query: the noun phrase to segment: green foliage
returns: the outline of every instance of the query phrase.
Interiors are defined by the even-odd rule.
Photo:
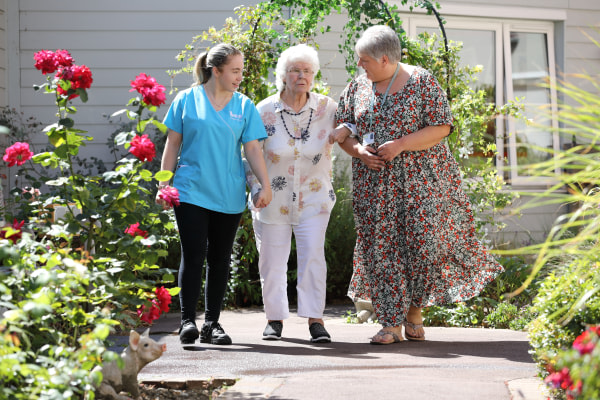
[[[58,247],[50,240],[37,240],[31,235],[26,233],[13,247],[3,244],[0,256],[0,290],[1,306],[6,309],[0,322],[0,376],[3,383],[0,392],[0,398],[22,399],[47,398],[80,398],[91,389],[93,383],[90,370],[99,363],[102,356],[107,356],[105,343],[110,327],[118,324],[109,310],[100,306],[117,293],[111,282],[110,273],[96,269],[90,269],[70,253],[68,249]]]
[[[483,314],[475,307],[462,302],[454,304],[450,307],[431,306],[423,310],[423,320],[426,325],[431,326],[467,327],[481,324]]]
[[[354,225],[354,220],[351,191],[345,186],[349,179],[347,175],[347,171],[337,171],[337,167],[334,168],[335,176],[333,183],[334,190],[336,194],[336,203],[331,213],[326,235],[325,244],[325,254],[328,267],[327,286],[327,299],[342,299],[346,297],[350,280],[353,272],[353,253],[356,240],[356,233]]]
[[[499,328],[523,329],[534,316],[528,307],[536,293],[537,283],[532,284],[529,288],[517,296],[506,298],[505,294],[513,292],[523,285],[524,281],[528,279],[531,267],[521,257],[507,257],[498,261],[506,269],[477,296],[463,303],[458,303],[445,306],[432,306],[423,310],[423,317],[426,324],[433,326],[485,326]]]
[[[587,325],[596,324],[600,319],[600,294],[598,294],[598,283],[588,278],[599,275],[600,271],[598,261],[591,261],[586,258],[580,258],[560,267],[556,267],[543,281],[539,289],[538,294],[533,303],[533,310],[538,316],[531,324],[529,329],[530,343],[533,355],[541,372],[545,373],[549,360],[556,355],[558,350],[569,347],[577,335],[581,334]],[[582,304],[578,300],[585,295],[586,301]],[[565,319],[565,315],[571,315],[570,319]],[[577,308],[573,309],[574,304]]]
[[[516,305],[508,303],[503,302],[498,304],[496,308],[489,314],[484,319],[487,325],[488,326],[494,328],[502,328],[504,329],[511,328],[511,323],[519,317],[520,311]]]

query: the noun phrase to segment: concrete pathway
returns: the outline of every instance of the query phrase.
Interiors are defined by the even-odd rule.
[[[348,324],[343,317],[352,305],[327,307],[325,318],[326,327],[334,340],[328,344],[310,344],[307,320],[294,315],[284,322],[283,339],[279,341],[265,341],[261,339],[266,320],[261,309],[244,309],[223,312],[220,322],[233,341],[232,346],[220,346],[197,343],[193,346],[182,348],[176,333],[179,323],[179,314],[171,314],[161,317],[151,328],[152,337],[167,344],[167,352],[159,359],[145,367],[139,374],[139,382],[160,382],[176,387],[195,387],[211,379],[223,379],[232,386],[219,397],[226,399],[293,399],[297,400],[378,399],[486,399],[542,400],[546,398],[541,380],[536,377],[535,366],[528,352],[528,340],[525,332],[472,328],[454,328],[426,327],[426,342],[405,342],[384,346],[369,345],[368,339],[378,331],[380,325],[364,324]],[[123,344],[125,337],[114,337]],[[203,322],[200,315],[198,326]]]

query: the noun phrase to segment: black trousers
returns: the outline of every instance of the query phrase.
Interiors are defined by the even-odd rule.
[[[175,209],[175,214],[178,226],[181,244],[181,262],[178,277],[178,284],[180,288],[180,301],[182,320],[195,320],[196,314],[196,308],[201,290],[202,275],[205,259],[207,263],[206,270],[205,295],[205,321],[218,321],[219,319],[228,279],[233,245],[236,233],[242,214],[226,214],[210,210],[187,203],[181,203]]]

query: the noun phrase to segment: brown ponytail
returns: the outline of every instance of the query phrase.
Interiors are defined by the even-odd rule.
[[[202,53],[197,57],[194,69],[194,82],[192,86],[204,84],[212,77],[212,68],[216,67],[220,70],[222,66],[227,64],[229,61],[229,56],[234,55],[242,54],[240,50],[231,45],[222,43]]]

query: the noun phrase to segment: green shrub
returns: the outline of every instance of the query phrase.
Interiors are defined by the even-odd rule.
[[[351,191],[345,186],[349,183],[349,178],[346,171],[336,171],[335,178],[333,184],[336,195],[336,202],[331,214],[325,240],[325,255],[328,267],[327,284],[327,298],[329,301],[347,299],[348,286],[353,273],[353,255],[356,238]]]
[[[519,314],[519,310],[516,305],[504,302],[500,302],[495,309],[484,318],[484,321],[488,327],[495,328],[501,328],[505,329],[510,328],[510,323],[518,318]]]
[[[531,318],[531,312],[523,313],[515,310],[528,310],[528,307],[536,293],[537,285],[537,280],[515,297],[505,296],[519,289],[529,277],[530,266],[526,263],[524,257],[506,257],[499,259],[499,263],[503,265],[506,270],[488,285],[484,289],[478,296],[461,303],[452,304],[444,306],[434,306],[423,309],[423,317],[426,324],[432,326],[487,326],[500,328],[523,329]],[[505,315],[508,310],[509,314]]]
[[[567,399],[596,399],[600,398],[600,374],[598,374],[600,367],[600,325],[595,325],[588,328],[574,340],[571,348],[560,351],[552,361],[552,365],[548,367],[550,374],[545,380],[546,384],[554,391],[555,398],[559,397],[563,399],[563,394],[566,394]]]
[[[94,381],[90,371],[101,362],[101,357],[108,359],[115,356],[106,351],[105,341],[109,333],[109,328],[117,325],[114,312],[101,306],[118,293],[109,271],[91,270],[78,260],[74,260],[68,250],[59,248],[50,240],[35,240],[31,234],[23,233],[23,237],[15,244],[3,243],[0,252],[0,305],[6,309],[0,322],[0,398],[28,400],[38,398],[54,398],[59,399],[82,398],[83,394],[91,390]]]
[[[599,282],[585,278],[600,274],[598,264],[585,259],[579,259],[557,269],[546,277],[541,284],[538,294],[533,303],[532,310],[539,315],[532,321],[529,331],[530,343],[534,359],[538,364],[540,370],[544,375],[549,361],[561,349],[568,348],[576,337],[584,331],[586,326],[598,323],[600,319],[600,287]],[[584,293],[595,293],[586,299],[585,303],[579,305],[571,318],[567,320],[565,316],[573,304],[578,304],[578,300]],[[581,271],[587,271],[584,275]]]

